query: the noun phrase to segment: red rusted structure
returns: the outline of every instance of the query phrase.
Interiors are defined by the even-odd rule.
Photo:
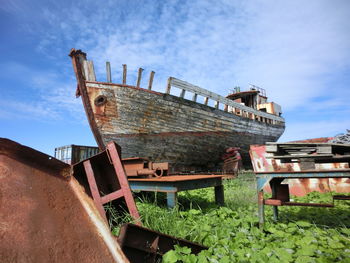
[[[177,245],[191,248],[191,254],[197,254],[201,251],[209,248],[189,241],[171,236],[155,231],[139,226],[132,224],[125,224],[121,227],[119,235],[118,241],[123,250],[125,254],[132,263],[150,263],[161,262],[162,256],[170,250],[174,249],[174,246]]]
[[[160,177],[168,175],[169,165],[169,164],[165,162],[161,163],[155,163],[150,161],[146,158],[136,157],[132,157],[134,158],[126,158],[122,159],[122,163],[125,170],[127,176],[130,177]]]
[[[290,201],[288,184],[281,184],[287,179],[287,183],[291,180],[300,179],[298,180],[313,179],[327,179],[334,178],[340,181],[348,187],[350,183],[350,171],[349,167],[350,159],[350,145],[346,145],[318,143],[269,143],[266,145],[252,145],[250,150],[251,160],[257,180],[259,215],[259,221],[261,225],[264,223],[264,205],[273,205],[274,219],[278,220],[278,211],[277,207],[282,205],[299,206],[310,206],[333,207],[335,204],[296,203]],[[273,195],[271,199],[264,200],[263,195],[263,190],[269,184]],[[349,196],[335,196],[334,199],[341,200],[348,200]]]
[[[226,149],[225,154],[222,155],[222,160],[224,161],[223,166],[223,172],[226,176],[226,178],[236,177],[242,165],[242,160],[241,156],[239,152],[240,148],[238,147],[230,147]]]
[[[127,208],[130,214],[134,219],[136,221],[140,223],[140,217],[135,202],[133,198],[125,172],[120,158],[121,154],[121,149],[116,143],[111,142],[107,144],[106,149],[100,153],[81,162],[74,165],[73,168],[73,175],[84,187],[86,191],[93,199],[101,215],[107,220],[105,211],[103,205],[110,202],[114,203],[117,206],[121,205],[120,202],[125,202]]]
[[[112,235],[108,226],[104,221],[94,204],[79,184],[71,175],[71,166],[40,152],[7,139],[0,138],[0,259],[1,263],[24,262],[97,262],[128,262],[116,240]]]
[[[275,154],[269,150],[276,147],[271,144],[269,145],[257,145],[251,146],[251,150],[250,152],[253,168],[255,172],[286,172],[301,171],[302,165],[308,164],[306,161],[302,164],[295,162],[286,162],[286,160],[270,158]],[[303,178],[299,179],[288,180],[290,194],[298,196],[302,196],[313,191],[324,192],[335,191],[333,192],[345,193],[350,192],[350,181],[345,178]],[[349,164],[346,162],[342,162],[339,159],[339,162],[331,162],[327,163],[321,162],[316,162],[315,167],[316,170],[329,170],[345,168],[349,168]],[[324,141],[322,137],[317,139],[312,139],[313,143],[311,147],[315,148],[317,144],[322,145],[319,141]],[[302,140],[297,142],[291,142],[287,144],[296,146],[299,144],[304,144]],[[264,191],[271,192],[270,186],[266,184]],[[307,144],[311,140],[305,140]]]

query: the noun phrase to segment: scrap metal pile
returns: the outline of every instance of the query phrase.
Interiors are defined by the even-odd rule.
[[[350,186],[349,182],[350,174],[350,144],[314,143],[293,143],[268,143],[265,145],[252,145],[250,148],[251,161],[257,178],[257,182],[259,213],[259,220],[262,225],[264,221],[264,205],[273,205],[274,217],[276,221],[278,217],[278,211],[277,207],[285,205],[292,206],[308,206],[333,207],[335,203],[324,204],[291,202],[289,186],[290,181],[297,180],[302,182],[304,194],[314,190],[325,191],[349,192]],[[263,192],[269,184],[272,194],[272,198],[264,200]],[[335,195],[332,200],[349,200],[349,196]],[[312,180],[316,180],[316,187],[310,187]],[[332,188],[331,180],[336,180]]]

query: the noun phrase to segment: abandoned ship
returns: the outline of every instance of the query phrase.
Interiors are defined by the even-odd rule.
[[[140,88],[140,82],[143,69],[139,69],[136,87],[125,83],[127,74],[126,65],[123,65],[123,77],[122,84],[111,83],[110,63],[106,62],[107,76],[107,82],[96,81],[93,62],[86,59],[86,54],[80,50],[71,49],[70,55],[78,84],[77,96],[81,96],[88,120],[98,146],[102,150],[109,141],[114,140],[122,147],[122,158],[135,157],[144,157],[156,162],[169,162],[172,171],[180,172],[201,171],[213,171],[219,167],[220,159],[226,148],[234,146],[240,147],[243,161],[249,162],[248,151],[249,145],[277,141],[284,131],[285,127],[285,122],[279,105],[273,102],[268,102],[264,90],[254,87],[248,91],[240,92],[237,88],[236,92],[224,97],[176,78],[169,77],[165,93],[157,92],[152,89],[154,73],[152,70],[147,88]],[[177,88],[181,90],[180,96],[175,96],[170,94],[173,88]],[[185,99],[185,92],[193,94],[192,100]],[[204,97],[204,103],[198,102],[199,96]],[[209,106],[209,100],[215,101],[215,106]]]

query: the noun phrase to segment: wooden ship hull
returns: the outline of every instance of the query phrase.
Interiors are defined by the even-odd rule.
[[[241,148],[243,159],[249,162],[248,149],[250,144],[262,144],[268,141],[276,141],[284,131],[285,127],[283,118],[249,108],[190,84],[173,78],[169,78],[167,92],[162,93],[151,90],[153,72],[148,89],[139,88],[141,69],[136,86],[126,85],[126,71],[124,71],[123,84],[117,84],[106,82],[97,82],[93,70],[92,61],[87,61],[85,53],[73,49],[70,54],[78,81],[78,95],[81,95],[86,113],[93,133],[99,147],[103,149],[109,141],[116,141],[122,148],[122,157],[145,157],[156,162],[169,162],[172,171],[206,171],[216,169],[226,148],[234,146]],[[182,93],[180,97],[170,95],[170,87],[182,88]],[[195,92],[193,100],[184,99],[184,91]],[[208,106],[208,99],[215,98],[217,102],[216,107]],[[203,104],[196,101],[198,95],[206,96]],[[219,108],[219,102],[225,105],[223,110]]]

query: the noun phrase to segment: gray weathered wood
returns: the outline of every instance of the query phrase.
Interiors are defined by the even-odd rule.
[[[216,101],[215,104],[214,108],[215,107],[217,110],[219,107],[219,101]]]
[[[127,72],[127,65],[125,64],[121,65],[123,66],[123,84],[125,85],[126,84]]]
[[[197,95],[198,94],[194,93],[192,99],[192,101],[196,102],[197,100]]]
[[[204,102],[205,105],[208,105],[208,102],[209,98],[207,97],[205,97]]]
[[[331,154],[332,152],[332,146],[330,145],[325,145],[321,146],[317,146],[317,153],[320,154]]]
[[[84,66],[83,64],[84,70],[84,75],[86,80],[89,81],[96,81],[96,78],[94,68],[93,61],[90,61],[84,60]]]
[[[278,150],[278,149],[277,145],[267,145],[265,146],[266,152],[277,152]]]
[[[170,94],[171,88],[171,78],[168,78],[166,92],[166,94]]]
[[[112,82],[111,73],[111,69],[110,62],[106,62],[106,70],[107,78],[107,82],[110,83]]]
[[[184,89],[182,89],[180,96],[180,98],[184,98],[186,90]]]
[[[170,77],[168,81],[169,81],[171,86],[191,92],[211,99],[219,102],[247,112],[253,113],[258,116],[261,116],[265,118],[275,120],[280,122],[284,122],[284,119],[281,117],[260,111],[254,109],[238,103],[226,98],[222,96],[199,87],[191,84],[187,82],[177,79],[173,77]]]
[[[140,84],[142,76],[143,69],[141,68],[139,68],[138,73],[138,75],[136,87],[138,87],[139,89],[140,85]]]
[[[148,90],[151,90],[152,88],[153,81],[155,72],[153,71],[151,71],[150,74],[149,82],[148,86]]]

